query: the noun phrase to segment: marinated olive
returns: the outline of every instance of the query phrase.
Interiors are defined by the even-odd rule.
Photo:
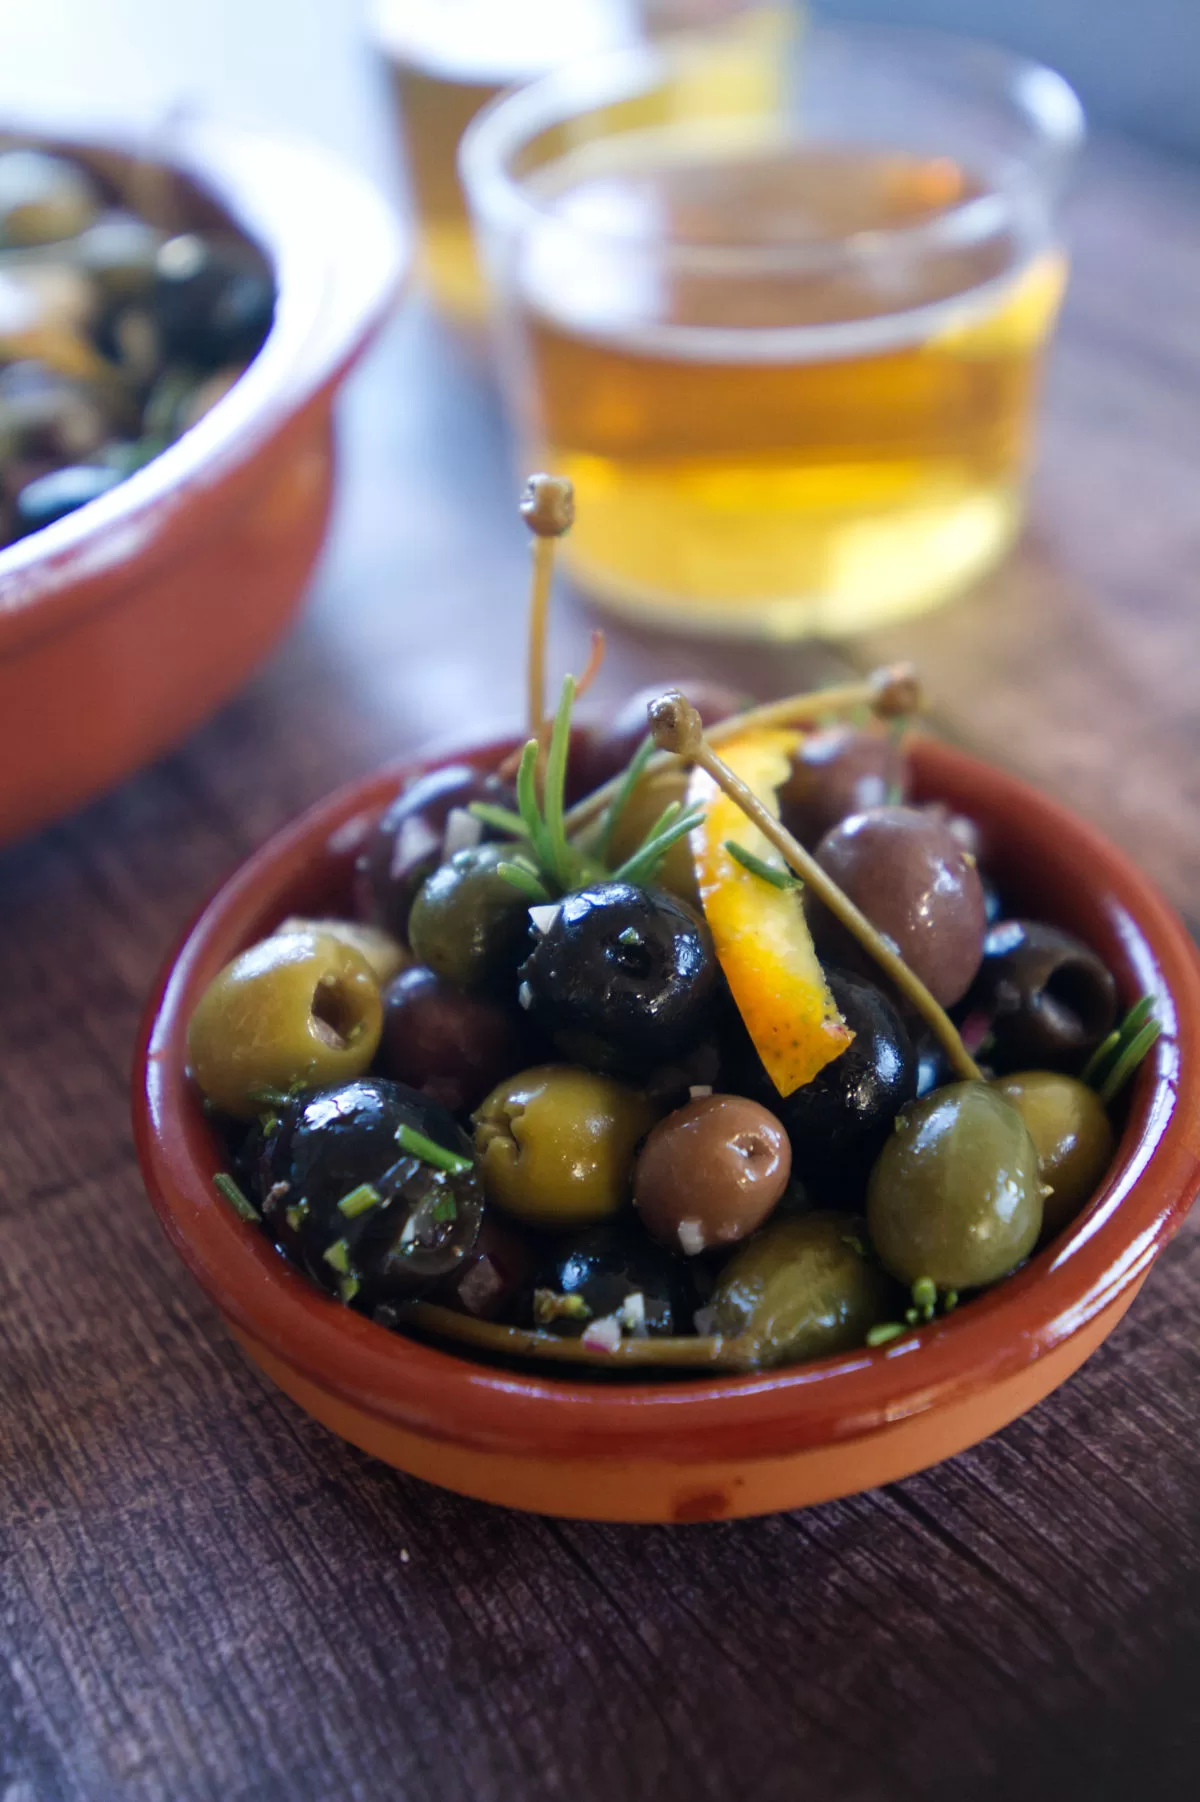
[[[772,1211],[787,1185],[791,1169],[791,1150],[781,1122],[757,1102],[733,1095],[712,1095],[692,1100],[663,1119],[649,1135],[637,1161],[634,1176],[634,1203],[649,1233],[663,1245],[692,1256],[712,1247],[735,1244],[757,1229]]]
[[[1103,963],[1086,945],[1066,932],[1036,921],[1016,919],[1000,922],[988,932],[984,946],[984,959],[970,997],[970,1006],[990,1016],[993,1036],[988,1059],[1000,1071],[1032,1067],[1077,1071],[1115,1024],[1118,1003],[1115,982]]]
[[[806,1172],[850,1157],[873,1161],[897,1114],[916,1095],[917,1063],[909,1035],[894,1006],[879,989],[844,972],[826,970],[827,981],[842,1018],[855,1035],[851,1043],[810,1082],[781,1098],[759,1063],[750,1084],[751,1090],[776,1111],[787,1130],[797,1162]]]
[[[792,757],[792,772],[778,794],[783,823],[806,847],[814,847],[828,831],[852,814],[904,799],[907,792],[907,765],[902,749],[893,736],[881,731],[863,731],[839,724],[807,735]]]
[[[916,1102],[901,1115],[870,1176],[867,1216],[872,1242],[887,1269],[906,1286],[927,1277],[940,1289],[962,1290],[991,1284],[1010,1273],[1033,1249],[1042,1227],[1043,1201],[1037,1150],[1020,1113],[993,1088],[978,1082],[957,1082]]]
[[[529,1063],[529,1031],[514,1005],[455,987],[426,967],[416,965],[399,974],[384,993],[384,1023],[379,1062],[385,1073],[431,1096],[453,1112],[470,1111],[503,1079]]]
[[[943,1006],[951,1006],[965,995],[981,964],[985,926],[985,901],[978,871],[946,825],[913,808],[887,806],[853,815],[825,835],[815,854],[824,869],[880,931],[888,935],[903,958]],[[848,934],[822,906],[813,903],[809,915],[820,946],[832,957],[845,950]]]
[[[528,1236],[491,1209],[485,1209],[474,1246],[457,1269],[438,1288],[430,1299],[479,1319],[493,1320],[511,1312],[521,1294],[532,1290],[537,1254]]]
[[[127,299],[146,292],[153,283],[156,258],[163,234],[146,221],[128,212],[112,211],[100,216],[76,239],[74,248],[79,267],[94,281],[105,296],[111,299]]]
[[[740,1248],[719,1275],[710,1301],[697,1324],[716,1334],[746,1338],[753,1364],[767,1368],[861,1347],[870,1328],[887,1316],[891,1289],[883,1272],[865,1256],[866,1228],[851,1215],[815,1212],[798,1218],[774,1220]]]
[[[216,1108],[237,1118],[249,1119],[262,1108],[256,1097],[263,1091],[285,1092],[297,1086],[311,1089],[353,1080],[367,1070],[378,1045],[382,1024],[382,1005],[378,983],[361,953],[341,940],[320,933],[299,933],[268,938],[236,957],[213,979],[191,1016],[188,1031],[189,1064],[199,1088]]]
[[[637,1076],[674,1059],[683,1048],[703,1036],[718,993],[719,971],[708,928],[686,905],[661,892],[615,881],[568,895],[520,971],[520,997],[532,1020],[554,1043],[564,1057],[587,1066]]]
[[[306,932],[326,934],[346,943],[359,952],[368,964],[381,988],[389,982],[412,961],[407,949],[389,933],[382,929],[363,922],[330,918],[306,918],[291,915],[276,930],[276,936],[296,932]]]
[[[280,1108],[267,1135],[260,1160],[257,1187],[268,1227],[293,1246],[315,1280],[362,1307],[423,1294],[463,1265],[475,1245],[482,1215],[482,1201],[469,1139],[443,1109],[406,1087],[374,1076],[329,1089]],[[406,1128],[426,1144],[419,1153],[401,1140]]]
[[[637,784],[618,818],[608,845],[608,863],[614,868],[631,856],[646,839],[667,807],[673,803],[685,804],[689,773],[682,764],[677,765],[647,774]],[[654,880],[657,887],[680,898],[699,910],[700,900],[689,842],[686,837],[675,841],[660,864]]]
[[[108,429],[105,414],[91,390],[83,384],[59,374],[36,360],[21,360],[0,370],[0,460],[6,463],[20,459],[44,459],[51,463],[71,462],[90,455],[102,444]]]
[[[187,233],[166,240],[156,252],[154,289],[147,304],[165,356],[203,369],[250,358],[258,349],[271,324],[274,308],[274,286],[260,256],[244,241]]]
[[[0,154],[0,246],[9,247],[40,245],[71,237],[89,225],[99,207],[94,183],[80,166],[62,157],[31,149],[13,149]]]
[[[444,978],[467,989],[510,980],[530,942],[529,899],[497,871],[509,853],[496,844],[482,844],[458,852],[429,875],[414,900],[409,918],[409,941],[414,957]]]
[[[690,1332],[698,1297],[690,1268],[649,1239],[637,1224],[620,1215],[556,1243],[538,1268],[528,1306],[528,1323],[567,1336],[581,1336],[593,1322],[614,1317],[629,1335],[669,1335]]]
[[[1035,1070],[998,1079],[994,1086],[1020,1113],[1038,1151],[1042,1183],[1051,1191],[1044,1196],[1043,1238],[1055,1237],[1089,1202],[1111,1162],[1116,1139],[1107,1115],[1094,1090],[1070,1076]]]
[[[17,534],[26,534],[52,524],[117,486],[124,479],[120,471],[96,466],[69,466],[44,475],[26,484],[17,494],[14,509]]]
[[[531,1225],[554,1229],[588,1224],[614,1213],[629,1200],[636,1149],[658,1115],[644,1095],[608,1077],[566,1065],[546,1065],[529,1070],[500,1083],[475,1113],[475,1140],[486,1197],[499,1208]]]
[[[705,726],[712,726],[744,709],[749,704],[745,694],[727,685],[700,678],[675,682],[663,682],[637,691],[627,699],[606,726],[585,728],[572,752],[572,760],[581,793],[588,793],[624,770],[648,733],[647,709],[669,687],[680,687],[696,707]]]
[[[431,771],[409,783],[383,813],[355,867],[357,911],[402,939],[407,937],[409,912],[418,890],[442,858],[447,822],[452,811],[468,809],[472,802],[486,800],[512,806],[513,796],[496,778],[469,765],[458,764]],[[479,825],[480,842],[488,835]]]

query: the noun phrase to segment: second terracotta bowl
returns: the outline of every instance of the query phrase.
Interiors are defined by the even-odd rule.
[[[977,818],[1012,906],[1078,933],[1114,970],[1126,1005],[1145,991],[1155,996],[1164,1034],[1137,1077],[1114,1165],[1084,1215],[1016,1275],[960,1310],[889,1345],[759,1375],[614,1384],[500,1369],[390,1333],[320,1294],[213,1192],[221,1155],[184,1070],[186,1021],[203,988],[227,959],[292,913],[348,912],[352,856],[367,826],[409,771],[379,774],[338,793],[271,840],[228,881],[196,921],[167,970],[147,1014],[134,1081],[134,1130],[146,1186],[168,1235],[249,1356],[297,1403],[344,1438],[406,1471],[475,1497],[556,1515],[628,1521],[698,1521],[795,1508],[886,1483],[946,1458],[1001,1428],[1063,1383],[1114,1328],[1192,1202],[1200,1177],[1200,966],[1178,918],[1124,855],[1078,819],[1014,778],[944,746],[923,741],[913,751],[918,799],[939,798]],[[508,745],[475,752],[478,763],[492,764]]]

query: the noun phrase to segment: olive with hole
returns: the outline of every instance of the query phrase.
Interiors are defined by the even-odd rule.
[[[469,1138],[444,1109],[405,1086],[371,1076],[280,1105],[268,1122],[255,1185],[269,1230],[288,1237],[312,1278],[359,1307],[420,1296],[448,1278],[468,1259],[479,1233],[484,1208]],[[449,1168],[401,1142],[404,1128],[417,1135]]]
[[[520,997],[532,1020],[567,1060],[637,1078],[670,1061],[705,1035],[720,989],[719,970],[708,927],[687,905],[661,891],[613,881],[568,894],[520,970]]]
[[[750,1236],[771,1213],[789,1182],[792,1158],[788,1137],[778,1118],[758,1103],[740,1096],[716,1094],[691,1100],[655,1125],[640,1153],[634,1175],[634,1204],[647,1231],[664,1246],[691,1257],[711,1248],[726,1247]]]
[[[997,1079],[994,1086],[1021,1114],[1038,1152],[1042,1182],[1050,1192],[1044,1196],[1043,1238],[1055,1237],[1090,1201],[1112,1161],[1116,1136],[1101,1101],[1090,1087],[1067,1075],[1044,1071],[1029,1071]]]
[[[442,859],[447,824],[453,811],[465,815],[472,802],[487,801],[512,809],[516,796],[495,776],[467,764],[454,764],[423,774],[407,784],[380,816],[357,860],[355,875],[356,909],[363,917],[390,930],[397,938],[406,939],[412,903],[421,886]],[[482,841],[490,835],[479,823],[470,829]]]
[[[900,955],[944,1008],[956,1004],[968,991],[982,960],[987,906],[978,870],[945,823],[915,808],[888,805],[853,815],[825,835],[816,851],[817,861],[874,926],[891,940]],[[862,954],[846,930],[814,897],[806,901],[813,930],[822,954],[839,962],[847,957],[854,968]]]
[[[498,1085],[475,1112],[475,1145],[487,1200],[508,1214],[533,1226],[556,1230],[590,1224],[617,1212],[629,1203],[636,1150],[659,1115],[644,1094],[605,1075],[567,1065],[543,1065],[523,1072]]]
[[[400,973],[384,992],[384,1029],[378,1059],[383,1072],[422,1091],[455,1113],[472,1110],[501,1080],[530,1064],[530,1033],[516,1005],[492,996],[460,989],[423,965],[415,965]]]
[[[782,822],[805,847],[813,848],[827,832],[849,816],[874,807],[905,800],[908,787],[907,759],[895,737],[883,731],[866,731],[846,725],[836,725],[808,734],[791,757],[791,772],[777,794]]]
[[[881,1269],[868,1258],[865,1225],[851,1215],[816,1211],[797,1218],[773,1220],[743,1245],[723,1268],[699,1324],[712,1333],[744,1341],[747,1364],[767,1369],[861,1347],[870,1328],[885,1319],[894,1305],[892,1286]]]
[[[507,848],[494,844],[481,844],[456,853],[425,880],[413,903],[408,922],[409,942],[414,958],[448,981],[467,989],[511,983],[530,942],[529,905],[527,897],[501,874],[499,867],[511,855]]]
[[[997,1071],[1043,1067],[1076,1073],[1114,1026],[1119,1006],[1113,977],[1095,953],[1077,938],[1046,923],[1012,918],[993,926],[985,939],[983,960],[968,1005],[990,1018],[992,1035],[987,1057]]]
[[[1043,1193],[1037,1148],[1017,1108],[986,1083],[968,1081],[951,1084],[912,1104],[899,1118],[870,1175],[867,1215],[871,1241],[887,1270],[906,1287],[925,1277],[942,1290],[965,1290],[995,1283],[1015,1269],[1035,1248],[1043,1223]]]
[[[319,1088],[355,1079],[368,1069],[379,1044],[383,1013],[379,985],[364,957],[350,945],[325,933],[304,932],[270,937],[235,957],[211,982],[192,1013],[188,1028],[188,1063],[199,1088],[214,1107],[236,1118],[249,1119],[261,1110],[260,1092]]]

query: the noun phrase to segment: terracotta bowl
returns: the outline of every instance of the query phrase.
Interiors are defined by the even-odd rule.
[[[297,607],[326,531],[333,482],[332,404],[336,390],[393,301],[406,258],[392,213],[365,180],[313,147],[199,119],[173,123],[154,137],[108,121],[64,121],[51,110],[4,122],[5,132],[68,151],[126,190],[131,178],[149,193],[169,230],[230,220],[267,253],[279,291],[274,323],[257,358],[227,396],[173,446],[106,496],[0,552],[0,843],[62,814],[150,759],[212,712],[274,645]],[[170,171],[148,181],[139,152]]]
[[[346,908],[354,845],[405,772],[380,773],[334,795],[270,841],[232,876],[201,914],[166,969],[146,1016],[134,1080],[134,1135],[147,1189],[168,1235],[249,1356],[294,1400],[338,1434],[399,1468],[472,1496],[560,1516],[633,1521],[709,1520],[792,1508],[877,1486],[936,1463],[994,1432],[1062,1384],[1114,1328],[1190,1205],[1200,1178],[1200,964],[1180,921],[1123,854],[1075,817],[1012,777],[931,740],[914,748],[917,793],[972,812],[1016,907],[1079,933],[1115,971],[1126,1004],[1147,990],[1156,996],[1164,1034],[1135,1080],[1117,1157],[1093,1203],[1068,1231],[1007,1282],[948,1317],[890,1345],[761,1375],[615,1384],[501,1370],[394,1335],[321,1295],[215,1195],[211,1180],[222,1160],[184,1072],[186,1019],[204,987],[228,958],[290,914]],[[509,747],[491,747],[475,755],[485,765]]]

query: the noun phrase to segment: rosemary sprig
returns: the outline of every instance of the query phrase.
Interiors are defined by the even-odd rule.
[[[1154,996],[1144,995],[1133,1005],[1115,1030],[1109,1034],[1092,1055],[1081,1074],[1080,1080],[1094,1088],[1103,1104],[1108,1107],[1129,1080],[1161,1034],[1162,1027],[1154,1012]]]
[[[548,874],[552,873],[554,861],[549,837],[537,796],[537,767],[540,755],[538,741],[532,738],[525,744],[517,773],[516,788],[519,812],[526,829],[537,863]]]
[[[491,803],[481,802],[469,803],[468,812],[482,823],[515,839],[524,839],[529,836],[524,819],[517,812]]]
[[[634,854],[613,872],[613,880],[632,883],[644,883],[654,874],[666,854],[677,841],[685,837],[701,823],[705,816],[705,809],[699,805],[681,810],[679,802],[673,802],[663,813],[647,838]]]
[[[801,879],[785,868],[770,864],[732,839],[726,840],[723,847],[735,861],[753,875],[783,891],[801,890],[804,885]]]
[[[551,895],[533,867],[523,859],[503,860],[496,867],[499,875],[529,898],[532,903],[545,904],[551,900]]]
[[[402,1125],[396,1132],[396,1141],[402,1150],[426,1163],[453,1175],[465,1174],[473,1169],[473,1160],[453,1152],[407,1125]]]
[[[571,719],[575,695],[575,680],[570,674],[564,678],[559,702],[552,728],[546,760],[543,801],[543,817],[553,872],[564,891],[570,887],[573,873],[572,853],[564,831],[565,791],[566,769],[570,743]]]
[[[213,1186],[243,1221],[256,1224],[260,1223],[260,1215],[233,1177],[224,1172],[213,1175]]]
[[[600,819],[596,840],[600,857],[607,860],[615,829],[655,749],[653,738],[648,733],[632,757],[608,806]]]

